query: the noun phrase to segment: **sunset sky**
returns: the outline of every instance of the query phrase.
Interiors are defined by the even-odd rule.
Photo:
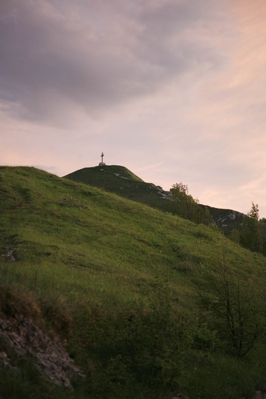
[[[174,183],[182,182],[188,185],[190,193],[202,203],[216,207],[233,209],[246,213],[250,210],[252,201],[259,204],[260,218],[266,216],[266,0],[64,0],[0,0],[0,165],[21,166],[34,166],[55,174],[62,176],[81,168],[99,165],[102,150],[107,165],[123,165],[143,179],[169,190]]]

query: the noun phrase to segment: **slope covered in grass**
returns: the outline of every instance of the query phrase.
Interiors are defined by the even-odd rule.
[[[81,169],[67,175],[64,177],[73,181],[88,184],[95,187],[101,188],[109,192],[115,193],[122,197],[146,204],[155,208],[170,212],[174,209],[172,202],[165,199],[171,199],[169,192],[165,192],[162,188],[151,183],[145,182],[123,166],[114,165],[106,166],[89,167]]]
[[[266,382],[263,371],[264,336],[261,332],[264,325],[264,315],[261,311],[265,281],[265,258],[240,248],[229,241],[219,232],[114,195],[91,186],[72,182],[33,168],[0,167],[1,254],[0,273],[2,296],[0,296],[2,314],[11,318],[18,312],[31,319],[50,334],[66,340],[68,351],[87,378],[73,382],[74,391],[55,388],[43,376],[36,378],[34,389],[38,398],[38,386],[49,386],[49,397],[110,398],[170,398],[174,392],[184,392],[191,398],[233,398],[252,393],[256,389],[261,389]],[[249,315],[257,306],[261,321],[258,335],[247,354],[232,342],[226,331],[226,320],[212,311],[215,302],[222,313],[224,300],[228,299],[221,294],[228,281],[226,276],[237,282],[231,289],[240,300],[239,305],[248,304],[245,331],[236,332],[236,342],[251,343],[255,327]],[[22,376],[18,389],[31,390],[31,371]],[[11,383],[15,377],[5,367],[1,372],[8,373]],[[12,397],[12,389],[6,385],[6,397]],[[0,338],[2,350],[8,350]],[[19,366],[19,360],[13,355],[15,363]]]
[[[131,172],[126,167],[114,165],[106,166],[89,167],[78,170],[65,176],[66,178],[76,182],[80,182],[94,186],[116,194],[123,197],[142,203],[163,211],[175,214],[180,215],[180,210],[177,202],[173,200],[172,194],[168,191],[163,190],[161,187],[154,184],[145,182]],[[235,229],[241,231],[244,215],[243,213],[233,210],[216,208],[206,205],[199,204],[201,209],[207,211],[210,215],[213,221],[226,236],[230,236],[230,233]]]

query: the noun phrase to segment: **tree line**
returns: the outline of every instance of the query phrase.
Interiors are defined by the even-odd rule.
[[[239,229],[233,229],[229,237],[231,240],[252,251],[261,253],[266,256],[266,218],[259,219],[259,206],[253,202],[250,211],[245,215],[243,219],[243,223]]]
[[[182,183],[177,183],[173,184],[170,190],[173,200],[171,205],[171,209],[172,213],[176,214],[181,217],[189,220],[196,223],[202,223],[208,225],[212,224],[212,217],[209,210],[205,207],[200,206],[198,198],[194,198],[189,192],[188,185],[184,184]]]
[[[230,232],[229,239],[254,252],[259,252],[266,256],[266,218],[259,219],[259,206],[253,202],[250,211],[244,216],[242,225],[235,228]],[[171,212],[183,218],[199,224],[200,223],[207,225],[216,225],[208,208],[200,205],[198,198],[194,198],[189,192],[188,185],[181,182],[173,184],[170,190],[173,200],[171,204]]]

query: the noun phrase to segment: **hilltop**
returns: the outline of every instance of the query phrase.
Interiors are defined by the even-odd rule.
[[[175,205],[170,191],[165,191],[159,186],[152,183],[145,182],[127,169],[125,167],[116,165],[89,167],[80,169],[63,177],[73,181],[87,184],[104,189],[105,190],[126,198],[136,201],[167,212],[175,213]],[[233,229],[239,229],[243,222],[244,214],[235,210],[229,209],[223,209],[212,207],[208,205],[199,205],[203,208],[207,208],[215,223],[218,227],[222,231],[228,236]]]
[[[0,238],[0,360],[0,398],[88,398],[171,399],[180,392],[192,399],[233,399],[242,397],[251,398],[255,390],[265,387],[265,289],[265,257],[242,248],[230,241],[216,229],[200,225],[87,184],[79,183],[30,167],[0,167]],[[120,169],[121,177],[115,176],[120,182],[143,186],[143,182],[129,171],[127,175]]]
[[[104,165],[104,166],[89,167],[78,170],[63,177],[73,181],[88,184],[92,186],[101,188],[105,190],[116,194],[128,199],[143,203],[156,208],[166,211],[170,205],[165,202],[166,199],[171,199],[172,197],[170,191],[164,191],[161,187],[154,184],[145,182],[140,178],[123,166],[114,165],[108,166]]]

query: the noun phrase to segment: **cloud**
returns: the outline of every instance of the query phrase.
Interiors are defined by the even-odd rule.
[[[50,124],[64,125],[71,118],[78,119],[79,113],[84,113],[93,118],[99,118],[108,108],[131,101],[136,98],[156,93],[165,84],[191,71],[201,74],[211,70],[225,62],[223,54],[215,48],[214,38],[205,27],[212,11],[213,22],[218,11],[211,0],[206,0],[197,5],[191,1],[175,1],[170,0],[146,2],[137,1],[130,5],[123,1],[109,1],[96,2],[79,0],[75,2],[39,0],[37,8],[34,0],[4,0],[1,5],[0,44],[0,53],[2,62],[0,76],[1,101],[8,105],[8,111],[18,118]]]

